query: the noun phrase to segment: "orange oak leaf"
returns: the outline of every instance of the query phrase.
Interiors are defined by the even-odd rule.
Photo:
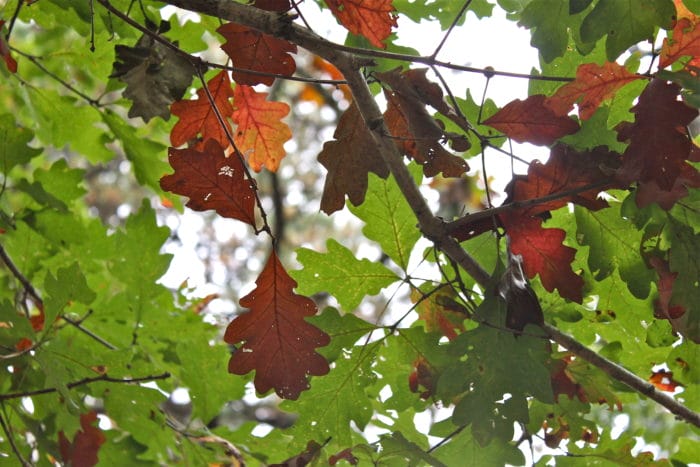
[[[667,371],[661,368],[661,370],[652,372],[652,375],[649,377],[648,381],[654,385],[658,389],[664,391],[670,392],[674,392],[677,387],[682,385],[678,382],[673,379],[673,372]]]
[[[673,0],[676,10],[676,18],[680,19],[681,18],[688,18],[692,20],[697,19],[697,16],[690,11],[683,2],[686,0]]]
[[[319,162],[328,170],[324,187],[321,203],[321,209],[328,214],[344,208],[346,193],[353,205],[358,206],[364,202],[368,184],[368,173],[372,172],[383,178],[387,178],[389,174],[388,168],[378,153],[375,141],[365,124],[357,107],[354,102],[341,117],[334,133],[335,140],[324,143],[323,148],[318,157]]]
[[[311,65],[317,70],[326,75],[333,80],[344,80],[344,76],[335,66],[318,56],[314,56]],[[345,84],[341,84],[336,87],[342,92],[345,99],[351,102],[352,98],[352,95],[349,87]]]
[[[678,85],[655,79],[651,81],[640,96],[638,102],[632,109],[635,116],[634,122],[623,122],[615,128],[618,133],[618,141],[630,141],[622,157],[622,165],[615,175],[622,184],[655,182],[661,190],[671,191],[689,159],[693,156],[695,146],[688,134],[686,126],[698,116],[698,110],[685,105],[679,98],[680,89]]]
[[[557,144],[552,149],[545,165],[536,160],[531,163],[526,177],[515,177],[506,189],[508,197],[504,203],[519,202],[540,198],[559,193],[570,194],[525,208],[518,210],[521,215],[534,216],[543,212],[557,209],[571,202],[584,206],[591,210],[596,210],[607,207],[608,203],[598,197],[598,193],[614,186],[614,179],[606,174],[620,165],[620,155],[601,146],[589,151],[580,152],[564,144]],[[598,185],[595,188],[580,192],[575,191],[594,184]]]
[[[582,303],[582,290],[584,283],[583,279],[572,271],[571,264],[575,256],[576,250],[562,244],[566,235],[566,231],[556,228],[542,228],[542,219],[535,217],[530,217],[507,211],[500,215],[500,219],[510,239],[510,247],[513,254],[522,256],[524,273],[531,279],[538,273],[543,286],[547,291],[551,292],[556,288],[561,296],[575,302]]]
[[[575,80],[560,87],[555,94],[546,100],[546,105],[551,108],[559,115],[567,115],[577,101],[581,120],[587,120],[593,115],[602,102],[613,97],[616,91],[628,83],[641,78],[630,72],[623,66],[613,62],[606,62],[601,66],[594,63],[583,64],[578,67]]]
[[[190,197],[186,206],[197,211],[213,209],[221,216],[240,220],[255,227],[255,194],[252,182],[246,179],[243,165],[238,156],[226,157],[223,149],[215,140],[211,139],[205,142],[202,150],[169,148],[169,163],[175,169],[175,173],[161,177],[160,185],[163,190]]]
[[[328,363],[314,348],[327,345],[331,341],[328,335],[303,319],[315,315],[317,308],[310,298],[293,293],[297,283],[288,275],[274,251],[256,282],[256,288],[240,300],[240,305],[251,310],[233,319],[226,329],[224,340],[230,344],[243,343],[229,360],[229,372],[242,375],[256,369],[254,382],[258,393],[267,393],[272,387],[281,398],[296,400],[301,392],[309,388],[308,375],[322,376],[329,372]]]
[[[17,73],[17,63],[15,59],[11,56],[9,47],[6,41],[4,34],[0,34],[0,56],[2,56],[4,60],[8,70],[13,73]],[[2,31],[3,26],[6,22],[4,20],[0,20],[0,31]]]
[[[77,430],[72,443],[67,439],[63,431],[59,431],[59,447],[62,459],[66,465],[85,467],[93,466],[98,463],[98,452],[102,444],[106,441],[106,437],[100,429],[93,425],[97,420],[97,412],[92,411],[80,415],[80,420],[81,430]]]
[[[567,116],[558,114],[546,104],[546,98],[543,94],[531,95],[524,101],[517,99],[509,103],[483,123],[492,127],[502,132],[507,136],[520,143],[528,142],[537,145],[551,145],[559,138],[577,132],[580,127],[575,120]]]
[[[381,42],[391,35],[392,27],[397,27],[397,18],[394,13],[395,9],[392,4],[392,0],[326,0],[326,3],[340,23],[352,33],[366,37],[373,46],[383,49],[387,46]]]
[[[665,38],[662,45],[659,60],[659,69],[665,68],[684,56],[689,56],[695,58],[700,58],[700,23],[685,17],[678,20],[674,26],[673,33],[671,39]]]
[[[171,105],[171,113],[179,117],[179,121],[173,126],[170,136],[171,145],[178,147],[201,135],[203,141],[214,138],[224,149],[230,145],[225,130],[220,123],[204,89],[197,90],[198,100],[183,100],[175,102]],[[234,111],[229,99],[233,96],[233,90],[227,71],[223,70],[208,82],[208,88],[220,115],[224,118],[226,129],[231,134],[230,124],[225,119],[231,116]]]
[[[264,165],[271,172],[276,172],[282,158],[286,155],[283,144],[292,137],[291,131],[287,125],[280,120],[289,113],[290,109],[286,103],[266,101],[267,93],[258,93],[251,86],[237,85],[234,92],[234,107],[232,120],[238,125],[234,138],[237,147],[246,157],[251,168],[258,173]]]
[[[425,321],[425,327],[427,332],[439,332],[450,340],[456,338],[459,333],[464,331],[464,320],[468,317],[464,310],[459,308],[459,304],[454,301],[456,294],[452,288],[445,288],[431,294],[426,297],[419,289],[412,289],[410,295],[411,301],[416,304],[415,308],[421,320]]]
[[[276,77],[270,74],[290,76],[296,71],[296,63],[290,53],[296,53],[298,47],[288,41],[274,37],[235,23],[228,23],[221,26],[216,31],[227,40],[221,47],[230,58],[235,67],[251,71],[232,71],[232,77],[237,84],[252,85],[260,84],[271,85]]]

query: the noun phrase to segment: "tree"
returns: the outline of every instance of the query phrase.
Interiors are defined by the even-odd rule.
[[[0,151],[2,166],[0,257],[3,263],[0,308],[2,456],[25,465],[127,465],[229,463],[235,465],[447,465],[560,464],[685,465],[700,457],[699,375],[698,150],[690,129],[698,116],[700,7],[694,1],[648,0],[409,2],[402,0],[328,0],[319,3],[349,32],[344,45],[318,37],[303,12],[310,5],[287,0],[130,2],[119,0],[16,2],[2,9]],[[173,234],[162,219],[181,209],[185,207],[236,221],[265,256],[223,337],[204,315],[213,296],[193,298],[186,283],[174,291],[159,283],[171,260],[161,249]],[[284,118],[305,98],[342,114],[316,160],[327,171],[319,205],[328,217],[345,208],[364,224],[364,240],[382,251],[380,261],[359,260],[350,243],[332,235],[319,251],[283,240],[285,217],[278,184],[286,161],[285,142],[304,140],[302,129]],[[488,21],[495,7],[531,32],[541,65],[529,75],[457,65],[439,58],[443,40],[429,57],[395,45],[399,17],[440,22],[444,39],[469,21]],[[253,386],[259,395],[277,394],[291,427],[255,436],[261,417],[232,427],[216,422],[226,402],[238,400]],[[475,169],[488,151],[518,159],[506,141],[541,145],[550,155],[512,177],[500,206],[493,205],[487,174]],[[529,96],[498,108],[489,99],[454,94],[445,70],[493,79],[529,79]],[[466,214],[426,201],[425,192],[475,185],[484,177],[483,205]],[[362,302],[392,286],[398,299],[382,300],[392,313],[367,320],[353,314]],[[121,222],[96,195],[119,183],[126,189],[117,202],[139,200]],[[192,404],[179,404],[168,394],[187,387]],[[117,178],[119,160],[129,161],[133,180]],[[226,55],[210,54],[202,37],[213,39]],[[171,7],[195,13],[197,20],[180,20]],[[612,436],[619,416],[627,417],[627,429]],[[433,413],[431,423],[416,423],[416,415]],[[302,267],[292,269],[292,249]],[[336,300],[323,309],[324,293]]]

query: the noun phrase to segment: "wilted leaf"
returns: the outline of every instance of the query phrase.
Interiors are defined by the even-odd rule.
[[[116,59],[111,77],[115,77],[128,84],[123,93],[124,97],[132,100],[133,104],[128,113],[129,117],[142,117],[146,122],[157,115],[166,120],[170,117],[169,106],[175,101],[181,98],[191,83],[195,70],[189,60],[163,44],[155,40],[149,35],[144,34],[137,42],[135,47],[120,45],[115,45]]]
[[[583,279],[572,271],[571,264],[575,256],[576,249],[561,244],[566,235],[565,231],[555,228],[545,228],[541,226],[542,218],[522,216],[515,213],[506,212],[500,216],[504,227],[510,238],[510,245],[512,253],[523,257],[523,268],[527,276],[532,279],[538,273],[545,289],[551,292],[556,288],[561,296],[575,302],[581,303],[582,297]]]
[[[283,146],[285,142],[293,137],[291,131],[287,125],[281,121],[289,112],[290,108],[286,103],[266,101],[267,93],[258,93],[252,87],[238,84],[234,92],[234,107],[232,119],[238,125],[234,138],[237,147],[246,157],[251,168],[258,173],[264,166],[272,172],[276,172],[282,159],[286,153]]]
[[[700,22],[693,22],[687,18],[681,18],[676,23],[673,29],[673,34],[671,39],[667,38],[664,39],[659,58],[659,69],[665,68],[673,63],[681,57],[686,56],[690,56],[696,58],[700,56]]]
[[[687,133],[686,126],[698,116],[698,110],[687,106],[679,98],[680,88],[676,85],[653,79],[640,96],[639,100],[632,110],[635,116],[635,122],[623,122],[616,127],[619,141],[630,141],[622,157],[622,165],[617,173],[618,180],[628,185],[633,182],[655,182],[662,190],[671,191],[680,175],[686,159],[690,158],[694,145]]]
[[[274,81],[275,77],[268,74],[275,74],[290,76],[296,71],[296,63],[290,53],[296,53],[298,47],[288,41],[274,37],[235,23],[227,23],[216,29],[227,41],[221,47],[231,59],[234,66],[241,69],[250,70],[254,72],[233,71],[232,76],[235,82],[239,84],[249,85],[264,84],[270,86]]]
[[[98,420],[96,411],[92,411],[80,415],[80,424],[82,429],[77,432],[72,443],[67,439],[62,431],[59,432],[59,447],[62,459],[68,465],[79,467],[87,467],[96,465],[98,462],[98,452],[102,444],[106,441],[106,437],[99,428],[92,425]]]
[[[602,102],[613,97],[618,89],[630,82],[642,78],[630,72],[623,66],[613,62],[605,62],[602,66],[592,63],[583,64],[578,67],[575,80],[562,86],[555,94],[546,100],[546,105],[553,109],[558,115],[567,115],[578,101],[579,115],[582,120],[591,118]]]
[[[231,117],[233,110],[230,100],[233,95],[233,91],[227,71],[223,70],[208,82],[208,88],[219,113],[224,120],[225,130],[214,111],[205,90],[200,88],[197,92],[199,98],[195,100],[183,100],[172,103],[171,112],[180,119],[172,128],[170,136],[171,144],[176,147],[180,146],[196,138],[200,134],[203,142],[209,139],[215,139],[223,149],[231,145],[226,135],[226,130],[232,135],[230,124],[226,119]]]
[[[236,317],[227,327],[224,340],[230,344],[243,343],[229,360],[229,372],[242,375],[255,370],[255,386],[258,392],[263,394],[273,388],[280,397],[287,399],[297,399],[301,392],[309,388],[308,375],[323,376],[330,370],[327,361],[314,350],[327,344],[331,341],[328,335],[303,319],[316,314],[316,307],[312,300],[292,292],[297,284],[287,273],[274,252],[256,281],[256,288],[240,300],[240,305],[251,310]]]
[[[576,132],[579,128],[578,123],[570,117],[559,115],[546,104],[546,96],[538,94],[530,96],[524,101],[517,99],[509,103],[495,114],[482,123],[488,125],[502,132],[507,136],[520,143],[528,142],[534,144],[547,146],[553,144],[559,138]]]
[[[369,40],[372,45],[382,49],[387,47],[381,42],[391,34],[391,29],[397,25],[395,11],[392,5],[392,0],[326,0],[326,3],[336,17],[351,33],[364,36]]]
[[[456,292],[450,287],[444,287],[429,294],[425,294],[421,291],[417,289],[412,289],[410,296],[412,302],[416,305],[415,309],[418,314],[419,318],[425,322],[425,328],[427,332],[439,332],[450,340],[454,339],[461,332],[465,330],[463,321],[469,317],[455,300],[457,297]]]
[[[160,183],[163,190],[190,197],[186,206],[198,211],[213,209],[221,216],[240,220],[252,226],[256,226],[254,217],[255,193],[251,180],[246,180],[242,163],[235,154],[227,158],[218,142],[210,138],[204,145],[202,152],[195,149],[181,149],[169,148],[169,162],[175,170],[174,174],[163,176]]]
[[[377,150],[375,141],[366,126],[356,105],[352,104],[348,110],[341,116],[334,134],[335,141],[325,142],[321,152],[318,157],[319,162],[328,170],[324,187],[321,203],[321,209],[328,214],[332,213],[343,208],[346,194],[355,207],[363,203],[367,189],[369,172],[373,172],[382,178],[386,178],[389,174],[389,170]]]

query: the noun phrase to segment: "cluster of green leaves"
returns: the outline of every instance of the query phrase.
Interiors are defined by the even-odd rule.
[[[458,233],[462,246],[493,277],[493,283],[479,283],[436,247],[424,248],[418,222],[402,188],[383,166],[355,173],[332,158],[348,151],[347,140],[369,145],[358,113],[355,124],[340,126],[319,161],[333,160],[332,186],[348,183],[334,195],[362,223],[365,240],[382,251],[385,261],[364,260],[333,237],[327,240],[325,252],[299,247],[296,256],[302,267],[287,276],[274,255],[272,280],[263,273],[257,289],[241,301],[242,307],[258,307],[291,297],[302,321],[312,307],[310,301],[285,289],[297,282],[296,294],[330,293],[340,307],[322,310],[305,321],[319,330],[317,351],[329,365],[311,373],[309,390],[288,392],[273,385],[284,400],[282,409],[298,415],[293,427],[259,437],[252,434],[258,423],[207,428],[228,401],[242,398],[254,375],[230,375],[225,366],[231,357],[219,329],[203,320],[197,300],[188,299],[187,286],[172,291],[158,282],[168,268],[171,256],[160,253],[171,232],[157,223],[159,210],[182,207],[179,198],[162,190],[196,184],[192,174],[163,176],[171,172],[166,147],[173,143],[173,113],[183,120],[191,103],[181,98],[198,72],[177,54],[134,26],[160,33],[190,55],[208,47],[201,37],[218,37],[231,41],[237,31],[204,14],[196,21],[160,23],[161,3],[112,1],[134,23],[124,22],[101,7],[108,2],[8,2],[0,17],[10,19],[16,6],[8,48],[1,40],[0,193],[0,249],[5,267],[0,276],[0,455],[48,465],[57,459],[67,464],[101,463],[105,465],[204,464],[505,465],[525,464],[526,440],[558,449],[538,460],[559,465],[590,465],[592,459],[637,466],[638,464],[685,465],[700,457],[696,429],[652,408],[639,395],[606,376],[600,369],[552,344],[535,324],[515,332],[507,327],[508,304],[498,297],[495,285],[508,267],[506,242],[491,233],[492,218],[479,235]],[[697,260],[700,224],[697,189],[688,188],[686,195],[641,203],[637,192],[610,189],[609,207],[589,210],[591,200],[536,213],[546,231],[561,230],[556,246],[567,249],[569,273],[583,284],[573,297],[530,274],[546,320],[604,356],[670,391],[682,386],[678,399],[693,410],[700,408],[699,309]],[[627,49],[671,27],[683,3],[669,0],[497,1],[513,21],[530,29],[543,63],[537,73],[575,78],[581,64],[614,61]],[[497,110],[492,102],[477,103],[469,93],[450,102],[435,97],[419,71],[412,85],[426,93],[417,99],[397,71],[372,75],[384,84],[390,105],[425,109],[427,103],[441,114],[446,140],[468,127],[460,157],[472,158],[492,142],[493,129],[477,123],[478,116],[493,117]],[[611,97],[601,97],[591,118],[568,119],[565,133],[547,136],[589,156],[596,147],[625,152],[619,124],[636,120],[631,111],[646,83],[634,78]],[[127,160],[144,199],[119,226],[102,221],[93,211],[84,179],[116,160]],[[394,13],[414,20],[437,20],[443,29],[475,17],[459,16],[463,7],[486,21],[496,6],[486,0],[464,2],[367,1],[364,7],[380,18],[375,30],[395,27]],[[369,322],[352,314],[365,299],[394,284],[409,292],[415,306],[401,305],[391,318]],[[353,32],[346,43],[402,51],[390,38],[372,35],[372,23],[352,27],[353,9],[363,2],[331,0],[322,4]],[[246,325],[246,338],[231,337],[231,345],[247,340],[230,361],[229,372],[242,373],[240,362],[259,348],[245,347],[274,328],[276,316],[267,309],[265,330]],[[396,134],[433,136],[429,115],[385,118]],[[224,142],[202,152],[194,135],[177,136],[192,147],[170,150],[172,161],[222,154],[227,131],[213,130]],[[179,386],[189,389],[193,412],[182,421],[168,410],[167,395]],[[415,184],[427,187],[431,160],[411,146],[403,149],[415,160],[407,167]],[[629,413],[630,431],[612,440],[610,413]],[[562,82],[532,79],[530,93],[554,97]],[[659,444],[662,460],[633,450],[635,436]],[[668,77],[692,92],[690,72],[675,64]],[[252,202],[234,216],[259,232]],[[419,427],[416,417],[446,407],[444,419]],[[208,114],[206,83],[194,79],[201,113]],[[415,278],[411,259],[421,258],[433,278]],[[379,54],[376,71],[391,69],[397,56]],[[624,66],[636,72],[641,56],[633,52]],[[642,430],[652,418],[668,430]],[[212,183],[197,194],[205,202],[212,196]],[[237,91],[254,94],[233,74]],[[408,326],[404,315],[416,311],[419,319]],[[256,366],[256,385],[270,390],[270,384],[257,382],[263,371]],[[189,200],[194,209],[220,209]],[[281,164],[256,162],[255,171]],[[214,171],[234,170],[220,160]],[[86,444],[91,456],[76,455]],[[684,4],[700,15],[695,1]],[[84,39],[94,37],[94,53]],[[431,152],[443,146],[417,146]],[[163,79],[151,83],[155,69]],[[685,189],[697,180],[689,174]]]

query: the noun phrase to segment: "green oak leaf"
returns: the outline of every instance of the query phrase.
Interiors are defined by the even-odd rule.
[[[700,343],[700,286],[699,282],[700,274],[700,266],[697,260],[700,256],[700,234],[695,234],[691,228],[677,221],[672,217],[669,222],[671,242],[669,267],[671,271],[679,274],[673,284],[672,303],[681,304],[686,309],[678,324],[679,332],[696,343]]]
[[[525,7],[518,24],[532,30],[531,45],[537,48],[545,62],[549,63],[556,58],[565,54],[568,38],[568,28],[570,21],[569,6],[566,1],[554,0],[534,0]]]
[[[442,30],[447,30],[460,12],[463,5],[452,0],[394,0],[393,5],[399,13],[404,14],[414,22],[419,23],[423,20],[439,20]],[[468,12],[473,12],[478,18],[482,18],[491,16],[494,5],[485,0],[474,0],[469,4]],[[462,16],[459,24],[463,24],[465,16]]]
[[[336,298],[343,309],[349,312],[355,310],[365,296],[378,294],[381,289],[398,280],[396,274],[380,263],[364,259],[360,260],[356,259],[352,252],[333,239],[327,239],[327,253],[318,253],[311,249],[301,248],[297,249],[297,259],[304,265],[304,269],[289,272],[291,276],[298,282],[297,292],[304,295],[310,295],[322,291],[328,292]]]
[[[379,243],[383,251],[403,269],[407,269],[410,254],[413,247],[421,235],[416,227],[417,219],[393,177],[391,175],[385,180],[370,172],[367,194],[364,203],[357,207],[348,202],[348,206],[351,212],[366,223],[363,232],[366,237]],[[421,178],[421,167],[412,163],[408,168],[417,184]]]
[[[50,325],[69,303],[75,301],[88,305],[94,301],[96,297],[95,292],[90,289],[82,272],[77,262],[73,262],[70,266],[58,269],[55,278],[49,271],[44,282],[44,289],[47,295],[44,299],[46,318],[46,323]]]
[[[331,339],[328,345],[318,349],[318,352],[324,356],[329,362],[335,361],[340,355],[344,349],[350,349],[357,343],[360,338],[373,330],[377,329],[375,325],[361,319],[352,314],[345,314],[341,315],[335,308],[326,307],[321,314],[306,318],[307,321],[316,326],[329,335]]]
[[[622,217],[620,213],[620,203],[611,202],[610,207],[595,212],[576,206],[575,213],[577,228],[577,237],[580,244],[589,245],[590,249],[588,264],[596,280],[600,281],[609,276],[614,269],[618,269],[621,277],[635,296],[641,299],[648,297],[651,282],[656,280],[656,273],[647,267],[640,254],[642,238],[642,233],[630,222]]]
[[[436,467],[448,467],[444,463],[431,455],[425,452],[425,450],[403,436],[401,432],[396,431],[388,435],[384,435],[380,437],[379,443],[382,447],[381,453],[377,461],[377,465],[384,465],[388,463],[395,463],[399,462],[403,465],[412,467],[426,465]]]
[[[436,458],[448,465],[481,465],[485,466],[508,465],[523,465],[525,461],[523,453],[513,444],[499,439],[495,439],[485,446],[481,445],[472,434],[469,429],[463,429],[457,432],[459,427],[454,424],[449,419],[437,423],[431,427],[430,435],[445,438],[449,437],[449,441],[441,445],[431,453]]]
[[[15,117],[10,114],[2,114],[0,117],[0,142],[0,170],[6,175],[14,166],[27,163],[33,158],[42,152],[41,150],[29,147],[28,144],[34,137],[33,131],[17,126]]]
[[[657,27],[670,28],[675,17],[676,11],[672,0],[599,0],[593,9],[584,19],[581,25],[580,31],[582,39],[586,42],[594,42],[607,35],[606,50],[608,60],[615,61],[619,55],[637,42],[652,38]]]

